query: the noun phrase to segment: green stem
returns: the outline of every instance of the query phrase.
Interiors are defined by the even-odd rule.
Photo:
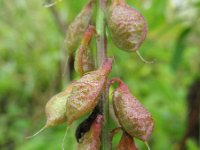
[[[105,19],[104,15],[105,5],[105,1],[103,0],[97,0],[99,1],[98,6],[98,10],[96,23],[97,37],[97,62],[99,67],[101,66],[103,62],[106,57],[106,45],[105,28]]]
[[[98,8],[96,24],[97,36],[97,59],[98,67],[100,67],[105,59],[106,59],[106,55],[107,47],[106,43],[105,24],[105,14],[106,4],[106,0],[98,0]],[[107,87],[106,87],[101,96],[101,101],[99,105],[100,106],[103,113],[104,119],[101,136],[101,150],[110,150],[109,135],[109,104],[108,95],[108,91]]]

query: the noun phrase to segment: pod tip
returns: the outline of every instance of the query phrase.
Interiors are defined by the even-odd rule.
[[[30,136],[24,138],[29,139],[30,139],[34,137],[40,133],[49,126],[46,125],[43,127],[38,131],[34,134]]]
[[[147,141],[144,142],[148,150],[151,150],[149,145]]]
[[[63,1],[61,0],[56,0],[55,2],[49,3],[45,3],[42,5],[46,8],[52,7],[53,6],[59,2]]]
[[[155,59],[150,61],[145,60],[142,56],[139,51],[136,51],[136,53],[143,62],[149,64],[155,63],[157,61]]]

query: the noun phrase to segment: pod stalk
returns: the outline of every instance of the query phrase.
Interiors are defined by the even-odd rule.
[[[65,143],[64,142],[66,138],[67,133],[69,129],[69,125],[66,129],[62,142],[62,150],[65,150],[65,144],[64,146]]]
[[[53,6],[59,2],[63,1],[61,0],[57,0],[51,3],[45,3],[42,5],[46,8],[52,7]]]
[[[143,62],[149,64],[155,63],[155,60],[149,61],[145,60],[142,55],[141,55],[139,51],[136,51],[136,53]]]
[[[144,142],[148,150],[151,150],[149,145],[147,141]]]

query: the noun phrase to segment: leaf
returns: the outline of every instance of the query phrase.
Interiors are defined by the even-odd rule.
[[[176,70],[182,59],[183,53],[184,55],[184,50],[186,46],[185,43],[185,41],[188,35],[191,31],[191,28],[186,28],[179,36],[176,44],[176,48],[174,52],[173,56],[171,60],[171,67],[175,70]]]

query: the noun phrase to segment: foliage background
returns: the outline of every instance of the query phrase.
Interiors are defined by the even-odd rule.
[[[49,98],[63,89],[67,86],[67,77],[62,75],[64,67],[60,67],[63,62],[62,50],[66,27],[70,23],[86,2],[86,0],[65,0],[54,7],[47,9],[42,6],[43,1],[39,0],[0,0],[0,106],[0,150],[53,150],[61,148],[61,143],[65,130],[65,125],[60,126],[48,129],[36,137],[30,140],[26,140],[25,137],[33,133],[45,124],[44,107]],[[149,33],[140,51],[147,60],[157,59],[156,63],[152,64],[143,64],[135,53],[127,53],[120,50],[115,47],[110,39],[108,42],[109,56],[114,56],[115,60],[112,72],[110,76],[120,76],[129,86],[134,95],[139,99],[152,114],[155,121],[155,129],[149,142],[152,150],[172,150],[177,149],[179,143],[184,136],[187,125],[187,96],[190,85],[199,77],[200,73],[200,12],[200,0],[194,0],[127,0],[128,3],[138,9],[145,17],[148,23]],[[75,123],[70,131],[66,140],[66,149],[72,150],[76,148],[76,142],[74,136],[74,130],[78,123]],[[186,143],[188,150],[198,150],[198,143],[192,139],[188,139]],[[137,140],[137,144],[140,149],[146,149],[143,143]],[[113,139],[115,144],[120,138],[120,134]],[[77,74],[73,73],[72,78],[77,78]],[[114,128],[114,121],[109,125]]]

